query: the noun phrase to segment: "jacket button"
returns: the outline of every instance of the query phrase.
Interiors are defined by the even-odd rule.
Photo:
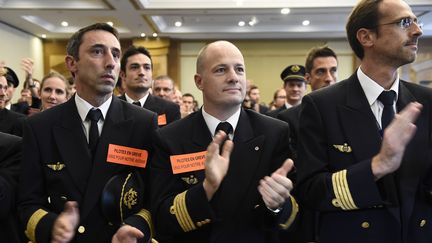
[[[424,227],[426,224],[426,220],[424,219],[420,221],[420,227]]]
[[[364,221],[361,225],[362,228],[366,229],[370,227],[370,223],[365,221],[365,223]]]
[[[197,226],[200,227],[202,226],[202,222],[200,221],[201,222],[197,222]]]
[[[85,232],[85,227],[83,226],[79,226],[78,228],[78,232],[81,233],[81,234]]]

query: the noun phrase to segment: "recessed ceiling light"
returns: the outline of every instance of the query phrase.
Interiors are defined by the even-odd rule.
[[[63,21],[61,22],[61,26],[66,27],[70,24],[67,23],[69,22]]]
[[[45,39],[47,37],[46,34],[42,34],[41,37]]]
[[[157,37],[159,35],[157,33],[153,33],[152,35],[153,37]]]
[[[304,20],[302,23],[303,26],[306,26],[310,25],[310,21],[308,20]]]
[[[281,10],[281,14],[285,14],[285,15],[290,13],[290,9],[288,8],[282,8]]]
[[[254,16],[255,17],[252,17],[250,21],[247,23],[251,26],[253,26],[257,24],[258,23],[258,19]]]
[[[176,27],[181,27],[182,26],[182,22],[180,21],[176,21],[175,24]]]
[[[106,23],[111,26],[115,25],[112,23],[114,22],[109,21]]]
[[[141,33],[140,35],[141,37],[145,37],[147,35],[145,33]]]
[[[245,21],[240,21],[239,20],[238,25],[241,27],[245,26]]]

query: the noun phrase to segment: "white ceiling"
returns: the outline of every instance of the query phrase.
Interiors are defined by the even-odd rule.
[[[155,32],[160,36],[181,39],[291,39],[345,38],[345,23],[348,15],[357,0],[302,0],[298,1],[286,0],[131,0],[0,0],[0,22],[40,37],[45,34],[47,39],[60,38],[69,38],[71,34],[80,28],[94,23],[111,21],[121,34],[121,38],[139,38],[142,32],[149,37]],[[424,36],[432,37],[432,0],[407,0],[414,12],[424,24]],[[291,11],[286,15],[281,14],[281,8],[289,7]],[[182,27],[174,27],[175,21],[182,21]],[[304,20],[310,20],[310,26],[301,25]],[[67,21],[70,26],[64,27],[59,24],[63,21]],[[256,20],[256,24],[252,26],[247,25],[250,20]],[[239,21],[245,21],[245,27],[238,26]]]

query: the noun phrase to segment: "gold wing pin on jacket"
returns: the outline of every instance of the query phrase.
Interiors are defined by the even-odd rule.
[[[59,171],[63,169],[65,166],[66,168],[66,165],[62,163],[58,162],[55,164],[47,164],[47,167],[53,170],[54,171]]]
[[[337,149],[339,152],[346,153],[350,153],[352,152],[352,148],[346,143],[342,144],[344,145],[333,145],[333,147]]]
[[[182,177],[180,178],[184,181],[189,185],[193,185],[198,183],[198,179],[193,175],[188,176],[190,177]]]

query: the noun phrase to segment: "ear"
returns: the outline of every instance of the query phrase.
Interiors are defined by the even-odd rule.
[[[71,56],[69,55],[68,54],[65,58],[65,62],[66,66],[68,69],[72,74],[76,72],[77,70],[76,60]]]
[[[306,84],[310,84],[310,79],[311,77],[309,73],[306,73],[305,76]]]
[[[119,74],[121,79],[124,80],[125,80],[126,75],[124,71],[123,72],[121,69]]]
[[[195,74],[194,77],[195,82],[196,86],[199,90],[202,90],[202,78],[200,74]]]
[[[357,39],[362,46],[365,47],[369,47],[373,46],[374,42],[376,38],[376,32],[370,30],[365,28],[362,28],[357,31],[357,36],[356,34]]]

